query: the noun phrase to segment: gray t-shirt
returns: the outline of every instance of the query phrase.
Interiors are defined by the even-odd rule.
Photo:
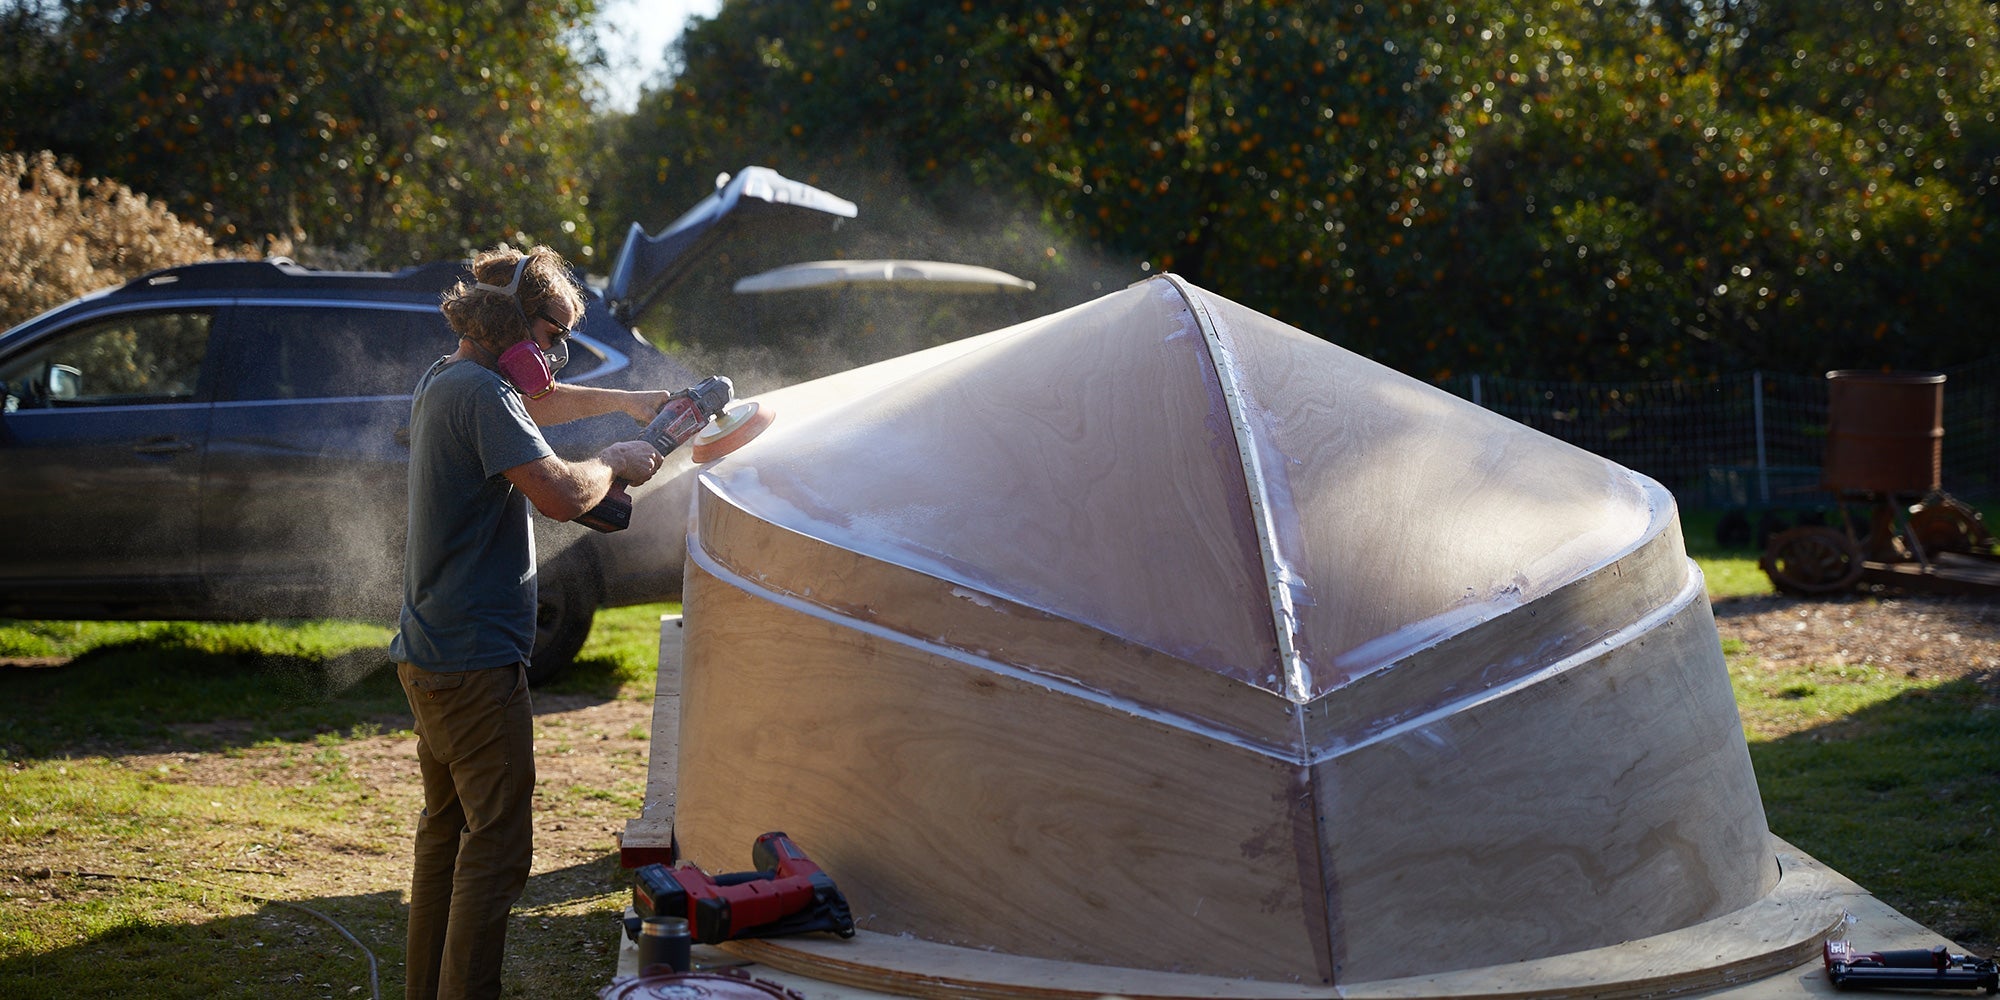
[[[535,554],[527,500],[501,473],[553,453],[515,392],[499,375],[471,361],[439,362],[417,381],[411,416],[408,525],[400,628],[389,650],[394,659],[436,672],[500,667],[528,660],[534,642],[536,597]]]

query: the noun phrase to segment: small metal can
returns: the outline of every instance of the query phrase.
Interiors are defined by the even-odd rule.
[[[638,969],[641,976],[646,975],[653,966],[665,966],[676,972],[690,971],[690,954],[691,942],[688,924],[684,918],[665,916],[652,916],[643,921],[638,941]]]

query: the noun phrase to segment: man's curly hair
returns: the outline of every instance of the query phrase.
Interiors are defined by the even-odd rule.
[[[528,260],[514,296],[503,295],[477,287],[480,283],[504,288],[509,284],[524,254],[504,244],[476,255],[471,263],[472,279],[460,281],[444,293],[440,307],[453,331],[496,354],[529,336],[530,318],[547,311],[557,301],[570,306],[569,313],[580,321],[585,305],[567,262],[551,248],[537,245],[524,253]]]

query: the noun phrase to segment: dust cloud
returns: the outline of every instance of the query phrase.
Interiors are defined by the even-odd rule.
[[[1117,262],[1060,234],[1041,221],[1035,208],[978,195],[957,196],[946,205],[927,202],[905,188],[881,180],[895,171],[855,171],[859,181],[819,180],[816,185],[858,203],[858,218],[812,232],[769,235],[725,248],[642,320],[643,331],[696,371],[726,373],[744,397],[906,354],[1043,316],[1122,288],[1147,276],[1137,261]],[[939,261],[990,267],[1037,283],[1034,291],[952,294],[905,286],[742,294],[732,291],[735,280],[781,266],[821,259],[897,259]],[[806,177],[809,171],[780,168],[787,176]]]

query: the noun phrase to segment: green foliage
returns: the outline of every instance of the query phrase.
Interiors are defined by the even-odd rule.
[[[1705,5],[1610,3],[1585,8],[1520,54],[1534,98],[1506,123],[1490,125],[1479,149],[1488,166],[1467,178],[1491,210],[1473,237],[1503,250],[1480,261],[1487,284],[1519,290],[1505,315],[1478,323],[1499,348],[1540,352],[1535,364],[1553,375],[1599,379],[1637,370],[1664,377],[1749,368],[1939,366],[1980,356],[1990,349],[1962,320],[1992,305],[1990,294],[1964,278],[1991,227],[1994,95],[1972,82],[1994,72],[1995,26],[1988,10],[1972,3],[1819,6],[1778,0],[1706,10]]]
[[[838,239],[789,240],[755,251],[795,260],[826,254],[974,259],[1039,281],[1043,302],[1070,303],[1153,269],[1165,269],[1409,372],[1606,380],[1692,377],[1745,368],[1949,367],[1991,353],[1978,317],[2000,306],[1992,272],[2000,152],[2000,26],[1979,0],[1828,5],[1809,1],[1501,0],[1338,5],[1291,0],[964,0],[766,0],[728,3],[691,27],[676,53],[679,75],[629,116],[594,117],[581,94],[597,0],[542,5],[210,0],[168,6],[120,0],[20,0],[0,10],[0,80],[13,110],[0,119],[0,150],[54,150],[236,243],[272,235],[390,263],[454,256],[497,240],[549,242],[587,266],[609,264],[597,236],[672,219],[723,173],[757,162],[863,202],[865,223]],[[740,316],[680,316],[719,348]],[[726,302],[729,289],[699,276],[689,294]],[[732,259],[739,273],[775,260]]]
[[[1995,122],[2000,49],[1991,12],[1974,1],[1829,6],[1789,0],[1723,4],[1630,1],[1327,5],[1289,0],[937,4],[916,0],[732,3],[685,35],[677,81],[647,96],[619,138],[620,162],[639,165],[612,203],[628,211],[686,199],[717,171],[758,160],[939,206],[1033,206],[1054,232],[1148,262],[1413,373],[1441,377],[1460,370],[1555,378],[1673,378],[1734,369],[1950,365],[1991,352],[1983,331],[1963,320],[1997,306],[1987,271],[2000,149]],[[1041,280],[1058,267],[1024,256],[1006,262]]]
[[[1024,209],[1012,171],[1027,165],[963,156],[958,150],[978,135],[989,109],[965,103],[977,81],[958,79],[958,43],[970,37],[955,24],[973,16],[958,7],[915,4],[724,4],[716,19],[696,21],[679,45],[680,82],[643,98],[638,109],[611,130],[612,162],[593,204],[601,229],[639,219],[651,230],[712,190],[717,176],[756,163],[859,202],[861,217],[857,224],[773,240],[763,246],[731,246],[728,257],[693,275],[648,323],[676,350],[697,346],[757,384],[781,384],[1011,323],[1046,311],[1013,299],[971,296],[915,302],[915,296],[763,296],[752,302],[734,295],[726,278],[814,258],[926,258],[975,262],[1030,278],[1041,287],[1032,300],[1044,306],[1063,307],[1142,277],[1135,258],[1110,267],[1095,259],[1091,234],[1048,225],[1038,210]],[[881,75],[864,59],[899,49],[910,53],[933,40],[953,53],[947,64],[929,61],[899,79]],[[967,184],[946,184],[961,164],[979,173]],[[1005,157],[1008,144],[995,141],[985,153]]]
[[[18,26],[41,43],[9,42],[34,54],[38,71],[18,70],[16,83],[44,114],[10,116],[0,127],[0,147],[54,149],[152,196],[228,240],[294,236],[332,247],[362,246],[392,264],[450,256],[499,240],[546,242],[587,261],[592,238],[584,210],[594,148],[578,76],[586,65],[570,44],[597,10],[592,0],[526,5],[493,0],[389,4],[302,0],[280,4],[214,0],[168,5],[116,0],[62,0],[37,8],[40,18]]]

